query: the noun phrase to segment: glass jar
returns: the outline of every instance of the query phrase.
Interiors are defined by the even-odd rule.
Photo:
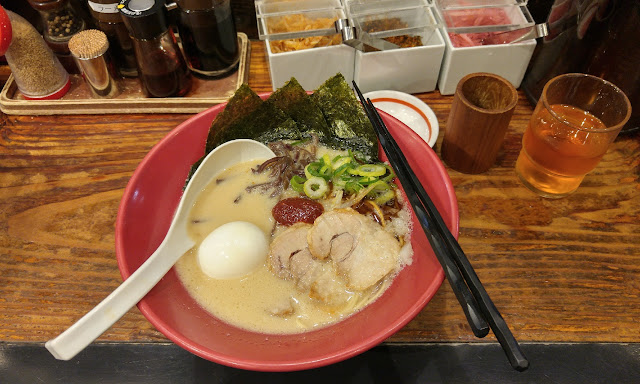
[[[230,0],[176,0],[178,11],[178,29],[184,52],[190,69],[194,74],[207,78],[218,77],[232,73],[237,67],[239,60],[239,51],[237,34],[234,19],[231,8]]]
[[[85,29],[85,22],[68,0],[27,0],[31,7],[38,11],[41,17],[43,25],[43,35],[45,40],[49,46],[58,57],[63,65],[69,72],[78,73],[78,70],[68,48],[68,41],[76,33]]]

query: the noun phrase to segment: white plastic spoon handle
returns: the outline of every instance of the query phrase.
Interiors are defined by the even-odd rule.
[[[46,342],[45,346],[56,359],[63,360],[70,360],[108,329],[134,306],[152,289],[173,266],[179,257],[191,248],[194,244],[170,244],[165,239],[158,249],[126,280],[100,303],[68,329],[55,338]],[[162,255],[163,251],[169,254]]]

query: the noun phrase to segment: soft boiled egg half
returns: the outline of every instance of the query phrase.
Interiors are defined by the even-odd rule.
[[[250,273],[265,263],[269,248],[269,244],[265,234],[259,227],[252,223],[241,221],[225,223],[206,236],[199,246],[198,251],[198,261],[202,270],[207,276],[217,279],[232,279],[241,277]]]

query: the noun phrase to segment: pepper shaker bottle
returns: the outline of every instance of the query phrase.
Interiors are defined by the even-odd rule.
[[[162,97],[183,96],[190,90],[192,81],[191,76],[184,59],[180,51],[173,33],[169,28],[166,20],[164,0],[123,0],[117,5],[132,39],[138,70],[138,74],[147,97]]]
[[[37,30],[24,18],[12,12],[7,10],[11,31],[11,41],[6,52],[0,52],[0,54],[4,54],[18,89],[25,99],[57,99],[63,97],[70,88],[70,78],[68,73]],[[1,6],[0,12],[5,12]]]

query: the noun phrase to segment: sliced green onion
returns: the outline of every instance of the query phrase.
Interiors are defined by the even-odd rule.
[[[303,186],[304,192],[309,198],[314,199],[319,199],[325,196],[328,191],[328,186],[327,181],[323,178],[314,176],[310,178],[305,182]]]
[[[348,156],[337,156],[332,162],[331,164],[334,170],[337,170],[341,168],[346,165],[351,165],[353,162],[353,158]]]
[[[344,188],[347,193],[351,194],[356,193],[363,189],[364,187],[360,184],[355,181],[347,181],[345,184]]]
[[[395,192],[393,189],[389,189],[383,192],[379,193],[378,193],[374,200],[376,204],[381,205],[385,204],[387,202],[395,197]]]
[[[387,172],[387,168],[381,164],[364,164],[359,166],[354,170],[357,175],[368,177],[378,177],[383,175]]]
[[[376,177],[372,176],[367,176],[365,177],[361,177],[358,179],[358,183],[364,185],[370,185],[370,184],[378,182],[380,180]]]
[[[305,168],[305,174],[308,179],[312,177],[320,177],[326,180],[330,179],[333,173],[331,167],[325,164],[321,161],[317,161],[319,162],[315,162],[308,164]]]
[[[291,178],[290,182],[291,188],[297,192],[301,194],[305,192],[303,186],[306,180],[306,179],[300,176],[296,175],[295,175]]]

